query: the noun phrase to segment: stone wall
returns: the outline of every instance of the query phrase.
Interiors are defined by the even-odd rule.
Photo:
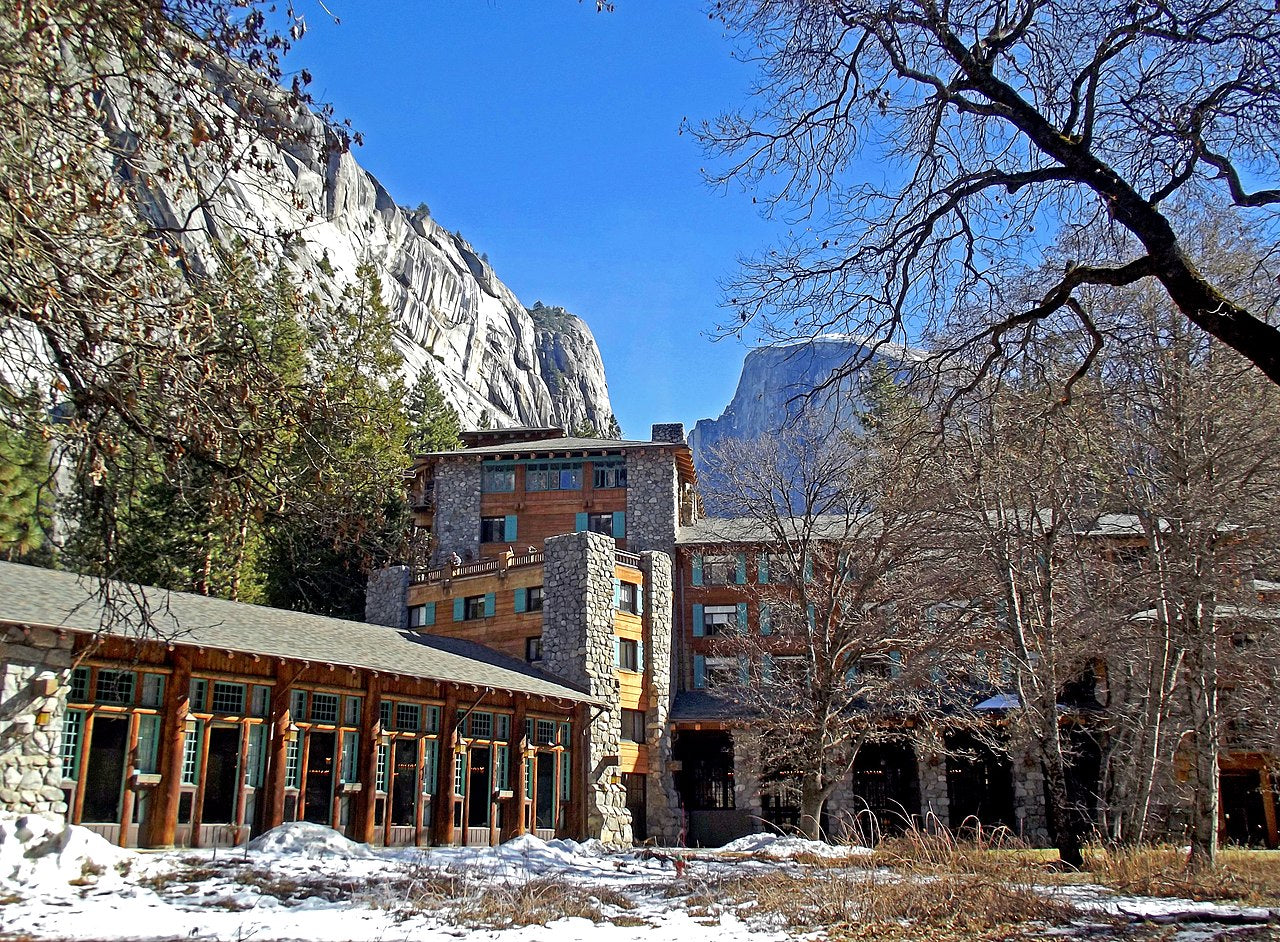
[[[1042,765],[1036,749],[1030,743],[1011,743],[1010,750],[1014,796],[1015,830],[1021,838],[1035,846],[1050,846],[1047,814],[1045,780]]]
[[[66,703],[67,681],[72,662],[72,638],[47,629],[5,626],[0,659],[0,810],[16,813],[35,813],[61,819],[67,810],[62,789],[61,739]]]
[[[758,823],[752,831],[767,830],[758,824],[762,817],[763,810],[760,787],[760,757],[763,751],[759,733],[748,727],[736,727],[731,732],[734,762],[734,787],[735,809]]]
[[[672,732],[668,723],[674,672],[672,642],[672,559],[664,553],[650,551],[641,554],[640,567],[646,578],[647,680],[650,706],[646,738],[649,762],[647,780],[646,813],[649,836],[662,844],[673,845],[678,841],[683,823],[679,797],[670,768],[672,760]]]
[[[621,737],[621,709],[619,705],[619,686],[614,667],[614,600],[615,542],[610,538],[590,531],[553,537],[546,540],[543,593],[543,669],[566,680],[585,686],[590,694],[608,706],[592,713],[596,716],[590,728],[587,759],[587,822],[589,835],[609,844],[629,845],[632,841],[631,819],[623,785],[614,783]]]
[[[481,462],[474,457],[442,457],[435,470],[435,511],[433,519],[433,542],[431,563],[438,566],[449,554],[456,552],[464,561],[477,559],[479,555],[480,537],[482,471]]]
[[[370,573],[366,589],[365,623],[383,625],[399,629],[407,628],[407,612],[406,601],[411,569],[407,566],[392,566]]]
[[[678,517],[678,473],[673,455],[668,449],[636,449],[627,452],[627,548],[634,553],[653,549],[673,555]]]
[[[947,781],[947,767],[945,745],[937,730],[925,728],[918,731],[913,745],[916,753],[922,819],[926,827],[931,829],[939,825],[950,826],[950,805]]]

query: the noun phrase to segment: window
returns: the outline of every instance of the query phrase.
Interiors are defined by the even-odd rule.
[[[556,724],[552,721],[540,719],[536,721],[536,743],[540,745],[555,745],[556,741]]]
[[[295,722],[304,718],[306,714],[307,694],[305,690],[299,690],[295,689],[290,692],[290,711],[291,717]]]
[[[140,705],[147,707],[158,708],[162,706],[163,702],[165,679],[164,675],[158,674],[142,674],[140,697]]]
[[[417,704],[405,703],[396,703],[395,729],[407,731],[417,731],[420,726],[420,709]]]
[[[485,599],[485,595],[479,595],[464,598],[464,620],[484,619],[486,612]]]
[[[192,678],[189,683],[189,710],[195,712],[204,712],[206,708],[206,702],[208,686],[208,681],[197,678]]]
[[[408,607],[408,627],[413,628],[419,628],[434,625],[435,621],[435,602],[430,602]]]
[[[515,465],[507,463],[486,463],[482,466],[482,492],[487,493],[512,493],[515,488]]]
[[[85,667],[77,667],[71,673],[69,699],[77,702],[86,702],[89,698],[89,670]]]
[[[70,710],[65,713],[64,717],[61,747],[62,773],[64,779],[75,779],[78,774],[81,736],[84,716],[83,712],[75,710]]]
[[[723,554],[695,557],[695,584],[710,585],[728,585],[745,583],[745,556]],[[701,558],[701,581],[699,582],[697,564]]]
[[[587,530],[609,536],[613,536],[613,514],[609,512],[604,512],[600,513],[587,513]]]
[[[617,643],[617,667],[622,670],[629,671],[640,671],[640,643],[635,640],[618,638]]]
[[[381,726],[383,730],[389,730],[392,726],[394,711],[394,703],[389,700],[381,700],[379,703],[379,717]]]
[[[621,713],[621,739],[628,742],[641,743],[646,742],[646,716],[645,711],[622,708]]]
[[[625,459],[593,462],[593,487],[598,489],[609,488],[625,488],[627,484],[627,477]]]
[[[504,542],[506,538],[506,516],[487,516],[481,518],[481,528],[480,539],[481,543],[496,542]]]
[[[525,645],[525,657],[527,662],[532,663],[542,662],[543,657],[542,640],[541,636],[526,638]]]
[[[594,513],[580,512],[576,514],[575,525],[575,532],[591,531],[617,539],[626,538],[626,515],[624,511],[610,513],[606,512]]]
[[[737,605],[707,605],[702,607],[702,635],[710,637],[726,633],[732,630],[737,621]]]
[[[468,729],[468,735],[473,738],[484,739],[492,739],[493,719],[491,712],[473,712],[469,718]]]
[[[518,588],[514,590],[514,609],[516,613],[523,613],[541,611],[543,607],[543,586],[539,585],[526,588]]]
[[[344,724],[350,726],[356,726],[360,724],[361,708],[361,697],[348,696],[345,700],[344,707]]]
[[[747,666],[744,658],[716,657],[705,657],[701,655],[694,655],[694,688],[709,688],[734,686],[747,683]]]
[[[626,582],[619,582],[618,589],[617,610],[634,614],[641,614],[641,594],[639,585]]]
[[[121,704],[131,704],[133,699],[135,677],[132,672],[99,669],[97,673],[96,701],[100,703]]]
[[[211,710],[215,713],[226,714],[242,714],[244,710],[245,690],[244,686],[239,684],[220,682],[214,682],[213,687]]]
[[[339,699],[337,695],[316,692],[312,694],[311,717],[312,722],[329,723],[337,723],[338,709]]]
[[[271,689],[266,686],[254,686],[251,694],[252,710],[252,716],[265,718],[269,716],[270,709]]]
[[[529,464],[526,469],[526,491],[573,490],[579,490],[582,486],[582,463],[577,461],[550,461]]]

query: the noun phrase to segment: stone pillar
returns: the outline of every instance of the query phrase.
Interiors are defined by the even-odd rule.
[[[1010,743],[1009,757],[1012,765],[1011,772],[1014,794],[1015,831],[1019,837],[1033,846],[1050,846],[1047,812],[1045,778],[1038,750],[1032,743],[1016,742]]]
[[[60,785],[62,780],[61,742],[68,681],[72,660],[72,637],[46,628],[9,626],[3,629],[4,644],[0,649],[0,810],[21,814],[33,813],[56,819],[65,819],[67,808]],[[81,743],[82,755],[87,746]]]
[[[950,803],[947,781],[947,765],[945,745],[939,731],[931,728],[918,730],[913,743],[920,789],[922,825],[926,831],[936,830],[939,826],[950,827]]]
[[[649,836],[664,844],[674,845],[678,841],[682,827],[682,816],[678,793],[670,767],[672,760],[672,733],[668,721],[672,697],[673,658],[672,643],[672,561],[665,553],[649,551],[641,554],[640,567],[645,574],[646,681],[650,707],[647,719],[646,741],[648,752],[646,808]]]
[[[467,457],[463,454],[456,458],[448,457],[440,459],[435,471],[435,495],[436,507],[432,523],[433,539],[432,565],[438,565],[454,551],[465,560],[479,558],[481,507],[481,461],[476,457]]]
[[[382,625],[400,629],[407,628],[407,595],[410,579],[410,567],[401,565],[388,567],[371,573],[366,586],[365,623]]]
[[[637,449],[627,452],[627,478],[626,537],[628,550],[636,553],[651,549],[673,554],[679,517],[678,474],[675,457],[670,449]]]
[[[621,733],[619,686],[614,663],[614,596],[615,544],[611,538],[588,531],[549,538],[545,543],[543,627],[543,669],[583,688],[605,705],[592,708],[586,760],[586,810],[588,834],[610,844],[630,844],[632,840],[631,819],[625,803],[625,789],[618,780],[618,756]]]
[[[759,733],[753,729],[744,727],[735,727],[731,732],[733,751],[734,791],[735,809],[752,821],[751,831],[760,830],[758,822],[762,819],[763,811],[760,782],[760,757],[762,752]]]

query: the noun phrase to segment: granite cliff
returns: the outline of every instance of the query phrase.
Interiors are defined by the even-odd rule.
[[[320,295],[335,297],[354,280],[357,265],[368,261],[381,278],[384,300],[391,309],[409,380],[429,368],[468,426],[473,428],[487,412],[495,425],[563,425],[569,429],[587,420],[603,430],[613,417],[600,355],[588,326],[572,315],[539,323],[494,273],[486,258],[457,232],[450,232],[424,211],[405,210],[314,115],[296,112],[276,116],[292,125],[294,142],[247,141],[254,158],[230,167],[209,165],[191,168],[197,185],[179,188],[156,184],[142,188],[141,209],[154,223],[179,234],[189,263],[196,271],[214,265],[215,243],[227,245],[246,236],[280,258]],[[128,128],[128,102],[118,104],[115,122]],[[224,72],[213,80],[231,81]]]

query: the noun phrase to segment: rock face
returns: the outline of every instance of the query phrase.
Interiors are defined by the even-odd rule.
[[[719,442],[729,439],[750,440],[775,432],[806,406],[835,412],[848,425],[854,425],[866,405],[864,386],[882,368],[895,375],[924,358],[925,352],[898,346],[882,346],[858,372],[815,394],[844,364],[864,358],[868,352],[861,339],[848,335],[825,335],[808,342],[760,347],[748,352],[733,399],[719,418],[698,420],[688,439],[700,477],[708,473],[710,454]]]
[[[357,265],[368,262],[381,279],[384,300],[390,308],[410,380],[429,368],[468,426],[475,427],[486,412],[496,426],[601,424],[613,419],[600,355],[587,324],[561,310],[557,318],[536,319],[497,277],[485,257],[460,235],[439,225],[427,212],[403,209],[313,115],[294,113],[287,118],[299,134],[300,144],[255,141],[255,160],[236,169],[209,165],[193,168],[201,191],[213,195],[198,203],[192,187],[179,190],[159,184],[142,188],[141,210],[158,225],[181,232],[189,266],[198,271],[215,265],[213,248],[251,233],[295,271],[309,288],[332,299],[355,280]],[[115,119],[127,126],[127,106],[121,106]],[[231,81],[223,72],[210,78],[214,81]]]
[[[528,310],[535,328],[535,346],[540,374],[559,409],[560,424],[571,432],[588,424],[604,437],[612,437],[610,426],[614,420],[610,408],[603,364],[593,336],[585,322],[560,307],[545,306],[538,302]]]

